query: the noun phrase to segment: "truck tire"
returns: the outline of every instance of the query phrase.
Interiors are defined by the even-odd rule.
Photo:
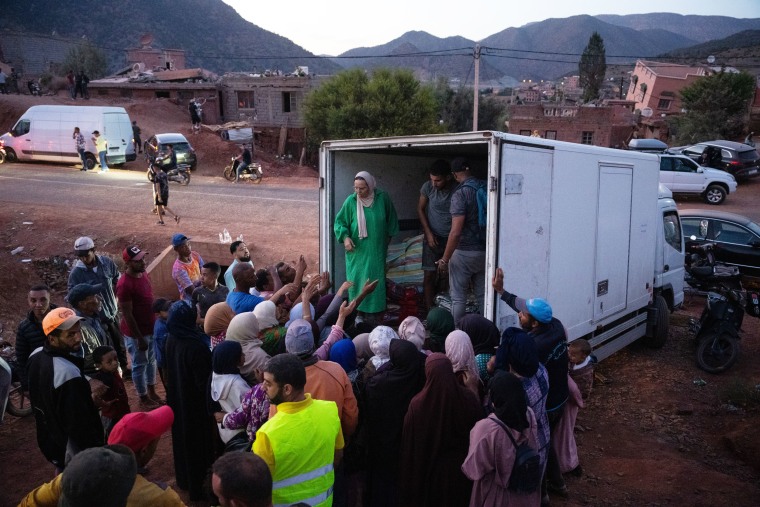
[[[648,333],[644,338],[644,344],[649,347],[657,349],[661,348],[665,345],[668,336],[670,311],[666,301],[661,295],[657,295],[654,300],[653,307],[656,312],[656,318],[654,324],[648,329]]]
[[[712,333],[701,338],[697,348],[697,363],[700,368],[707,372],[715,374],[724,372],[734,364],[738,359],[740,351],[740,345],[738,339],[726,333]]]
[[[708,186],[703,195],[705,202],[712,205],[718,205],[724,202],[727,194],[725,189],[721,186],[717,184],[713,184]]]

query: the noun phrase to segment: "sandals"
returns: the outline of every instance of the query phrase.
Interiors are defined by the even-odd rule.
[[[175,217],[174,218],[176,223],[179,224],[180,222],[180,217],[175,215]]]
[[[165,225],[165,222],[163,220],[159,220],[157,223],[159,225],[163,225],[161,226]]]

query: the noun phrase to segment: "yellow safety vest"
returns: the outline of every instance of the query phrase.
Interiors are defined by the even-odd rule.
[[[261,427],[257,433],[265,434],[274,455],[273,496],[274,507],[289,506],[296,503],[303,502],[311,506],[331,506],[334,480],[333,462],[336,445],[341,429],[336,403],[330,401],[314,400],[306,393],[306,399],[301,402],[280,404],[276,415]]]

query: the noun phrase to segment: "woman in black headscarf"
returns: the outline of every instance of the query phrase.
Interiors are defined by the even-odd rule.
[[[490,376],[487,371],[487,366],[488,362],[495,353],[495,349],[499,344],[500,335],[498,329],[494,323],[481,315],[475,314],[465,314],[457,323],[458,329],[467,333],[473,346],[476,364],[482,384],[487,386]]]
[[[399,490],[401,506],[432,507],[448,505],[455,506],[466,505],[470,497],[472,482],[462,473],[461,465],[466,456],[470,431],[483,414],[476,395],[457,381],[451,361],[443,353],[433,353],[426,358],[425,369],[426,381],[422,391],[413,398],[405,415],[402,439]]]
[[[373,507],[397,505],[398,477],[399,458],[404,420],[409,404],[414,396],[421,390],[425,382],[425,355],[418,351],[414,343],[404,340],[391,340],[389,348],[389,366],[369,379],[365,389],[366,410],[365,421],[368,446],[367,500],[365,504]]]
[[[184,490],[188,490],[191,500],[203,500],[203,485],[207,472],[214,460],[218,435],[214,419],[208,412],[206,402],[206,391],[212,371],[212,357],[207,338],[196,326],[196,309],[181,300],[170,306],[167,322],[168,334],[165,360],[167,384],[167,403],[173,409],[175,416],[172,428],[172,441],[175,473],[178,486]]]
[[[489,417],[476,423],[470,434],[468,454],[461,468],[465,475],[474,482],[469,506],[537,506],[541,504],[541,488],[537,486],[533,493],[521,493],[508,489],[510,479],[516,456],[516,446],[526,441],[537,450],[536,420],[533,413],[527,404],[521,380],[511,373],[499,372],[491,379],[489,390],[495,411]],[[514,445],[509,435],[515,440]]]

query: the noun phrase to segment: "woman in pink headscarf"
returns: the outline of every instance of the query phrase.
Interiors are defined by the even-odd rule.
[[[484,392],[484,387],[480,381],[473,348],[469,336],[464,331],[456,330],[448,334],[445,343],[445,351],[446,355],[451,361],[455,375],[460,384],[468,388],[482,400]]]
[[[364,170],[356,174],[354,181],[354,192],[346,198],[334,221],[334,233],[337,241],[344,245],[346,253],[346,279],[353,282],[353,286],[349,288],[349,301],[357,298],[366,280],[379,280],[378,287],[363,300],[358,309],[368,320],[380,323],[380,314],[386,310],[386,299],[385,280],[387,247],[392,237],[398,233],[398,221],[396,211],[388,193],[376,188],[375,178]]]

